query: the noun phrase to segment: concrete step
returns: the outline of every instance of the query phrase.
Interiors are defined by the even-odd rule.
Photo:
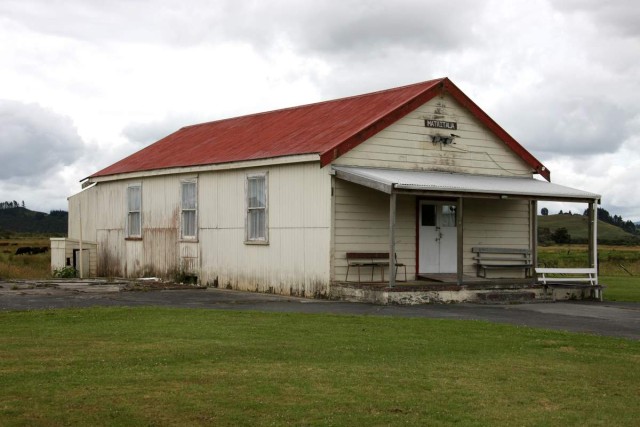
[[[551,298],[539,293],[532,291],[522,290],[516,291],[512,291],[500,290],[502,291],[490,292],[479,292],[476,296],[478,303],[495,304],[503,303],[505,304],[520,303],[547,302],[552,300]]]

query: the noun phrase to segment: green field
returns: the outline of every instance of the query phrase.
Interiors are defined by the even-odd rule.
[[[48,237],[36,236],[22,236],[8,239],[0,239],[0,279],[42,279],[51,277],[51,263],[50,252],[32,255],[15,255],[17,248],[22,247],[50,247],[50,240]]]
[[[598,248],[598,254],[599,274],[605,276],[640,276],[640,246],[610,246],[600,245]],[[538,265],[542,266],[555,268],[564,267],[588,267],[590,264],[588,252],[588,247],[585,245],[556,245],[552,246],[540,246],[538,249]]]
[[[92,309],[0,313],[0,425],[451,425],[598,425],[635,426],[640,418],[640,342],[471,321],[349,316],[253,313],[206,310],[143,308],[102,308]]]
[[[552,232],[562,227],[567,228],[572,240],[584,243],[588,242],[588,217],[578,214],[571,215],[567,214],[559,215],[538,216],[538,229],[548,228]],[[598,242],[605,244],[634,244],[636,245],[640,243],[640,237],[628,233],[620,228],[602,221],[598,221]]]
[[[606,287],[603,293],[605,301],[636,302],[640,302],[640,278],[636,277],[604,276],[600,276],[599,282]]]

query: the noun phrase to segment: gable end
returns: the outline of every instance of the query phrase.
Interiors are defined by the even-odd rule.
[[[330,150],[320,154],[321,166],[325,166],[392,124],[430,100],[442,92],[443,88],[443,82],[440,82],[417,95],[401,105],[391,112],[377,119]]]
[[[384,116],[378,118],[336,146],[320,154],[321,166],[325,166],[354,148],[435,97],[443,93],[448,93],[493,133],[538,174],[550,182],[550,171],[538,160],[512,137],[446,77],[434,85],[421,92]]]

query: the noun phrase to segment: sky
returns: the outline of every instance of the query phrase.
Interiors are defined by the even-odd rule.
[[[34,210],[67,209],[67,197],[80,191],[80,180],[186,125],[375,91],[442,77],[448,77],[521,144],[549,168],[553,182],[602,195],[602,207],[626,219],[640,222],[640,85],[640,3],[636,0],[446,0],[330,0],[313,2],[286,0],[251,1],[235,0],[0,0],[0,201],[15,200]],[[559,209],[582,211],[585,205],[540,203],[554,213]]]

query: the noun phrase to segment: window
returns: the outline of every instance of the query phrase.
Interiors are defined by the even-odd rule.
[[[138,238],[142,236],[141,231],[141,187],[140,183],[135,185],[130,185],[127,189],[127,237],[131,237]]]
[[[246,223],[246,241],[257,243],[268,243],[268,210],[267,173],[262,174],[248,175],[246,183],[246,204],[247,208]]]
[[[181,184],[181,238],[186,239],[197,239],[197,187],[195,179],[190,181],[183,181]]]

